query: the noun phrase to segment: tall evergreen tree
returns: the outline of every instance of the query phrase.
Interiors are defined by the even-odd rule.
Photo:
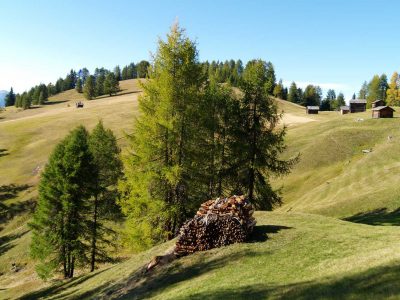
[[[272,63],[270,62],[268,62],[266,66],[267,70],[267,74],[266,75],[267,79],[266,84],[266,88],[269,95],[272,95],[276,84],[276,78],[274,68]]]
[[[295,82],[292,82],[290,87],[289,90],[288,97],[288,101],[299,104],[301,103],[301,95],[300,97],[299,92]]]
[[[105,87],[104,87],[106,76],[105,74],[101,72],[96,78],[95,84],[96,96],[100,96],[105,94]]]
[[[5,100],[5,106],[14,106],[16,101],[16,96],[14,92],[12,87],[11,86],[10,92],[6,95]]]
[[[198,54],[194,43],[185,36],[184,31],[175,24],[167,36],[167,41],[159,41],[158,50],[154,58],[154,66],[148,70],[150,80],[143,84],[143,93],[140,97],[139,106],[141,113],[136,123],[131,145],[133,153],[129,161],[130,168],[125,171],[127,179],[123,187],[126,196],[121,203],[123,211],[127,216],[127,226],[129,237],[137,249],[149,246],[156,241],[172,238],[176,233],[187,216],[199,204],[195,194],[190,191],[194,163],[192,153],[196,140],[194,132],[197,124],[192,115],[196,108],[203,84],[201,67],[198,61]]]
[[[238,192],[244,192],[255,205],[258,209],[270,210],[276,205],[281,204],[281,198],[272,188],[269,182],[269,177],[273,174],[283,174],[288,173],[291,167],[296,161],[296,159],[286,160],[279,159],[279,155],[285,150],[284,138],[286,130],[277,127],[282,116],[277,111],[276,103],[268,95],[269,90],[268,73],[268,64],[260,60],[249,61],[244,71],[242,82],[242,87],[244,94],[241,100],[242,112],[242,116],[244,123],[242,137],[245,141],[243,144],[242,154],[238,154],[241,160],[238,175],[238,182],[240,189]]]
[[[83,85],[82,80],[83,79],[79,78],[77,80],[76,86],[75,88],[78,93],[82,93],[83,91]]]
[[[119,65],[117,65],[114,69],[114,74],[115,76],[117,81],[120,81],[121,79],[121,71]]]
[[[148,73],[148,69],[150,65],[148,61],[143,60],[139,62],[140,63],[136,66],[137,72],[137,77],[139,78],[143,78],[147,77]],[[133,78],[135,77],[130,77]]]
[[[89,147],[92,155],[97,177],[93,189],[93,196],[91,200],[91,204],[90,233],[91,237],[90,252],[90,263],[91,271],[94,271],[96,262],[101,261],[106,261],[110,259],[103,247],[112,242],[107,237],[111,231],[108,227],[104,225],[104,220],[112,219],[116,215],[111,212],[117,211],[116,202],[118,194],[116,187],[118,181],[122,174],[122,163],[119,157],[120,151],[115,137],[112,131],[104,128],[103,123],[100,121],[94,129],[89,138]]]
[[[96,94],[95,77],[92,75],[90,75],[86,80],[83,90],[83,93],[86,99],[90,100],[94,98],[95,98]]]
[[[104,83],[104,92],[105,94],[109,94],[111,96],[119,91],[119,82],[116,77],[115,74],[110,72],[110,73],[107,74]]]
[[[88,211],[88,200],[91,196],[96,176],[92,156],[89,149],[88,140],[88,133],[84,127],[79,126],[68,135],[56,148],[51,156],[42,176],[39,188],[39,201],[31,225],[33,233],[31,247],[31,253],[34,259],[39,261],[36,270],[41,278],[49,278],[61,265],[65,278],[73,278],[75,267],[87,263],[87,246],[85,242],[88,230],[86,215]]]

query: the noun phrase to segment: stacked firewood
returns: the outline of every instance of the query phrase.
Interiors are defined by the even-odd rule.
[[[256,221],[253,216],[254,210],[253,205],[243,196],[233,196],[229,198],[218,198],[215,200],[208,200],[201,205],[195,217],[184,224],[181,229],[175,248],[175,255],[180,256],[189,254],[198,251],[202,251],[231,244],[245,241],[249,233],[253,231]]]

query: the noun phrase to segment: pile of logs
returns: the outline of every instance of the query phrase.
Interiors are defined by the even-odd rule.
[[[253,231],[256,221],[253,216],[254,210],[253,205],[243,196],[233,196],[228,198],[218,198],[215,200],[208,200],[201,205],[195,217],[184,224],[181,229],[175,248],[175,255],[180,256],[186,255],[198,251],[202,251],[231,244],[245,241],[249,233]]]

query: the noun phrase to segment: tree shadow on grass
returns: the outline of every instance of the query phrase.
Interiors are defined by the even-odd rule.
[[[283,285],[265,284],[259,284],[239,286],[233,286],[225,289],[221,288],[193,294],[184,298],[197,299],[265,299],[269,298],[290,300],[293,299],[360,299],[385,299],[390,297],[397,298],[400,294],[400,264],[384,266],[369,269],[363,272],[358,273],[340,278],[327,277],[316,281],[300,281],[296,283]],[[178,297],[175,299],[185,299]]]
[[[50,287],[47,287],[35,292],[30,293],[19,298],[21,300],[30,300],[39,299],[45,297],[54,296],[63,292],[69,288],[72,288],[78,285],[83,283],[89,279],[96,276],[101,273],[108,269],[103,269],[103,270],[78,277],[69,280],[61,281],[61,280],[55,283]],[[59,295],[62,297],[66,297],[77,290],[73,290],[71,293]]]
[[[365,224],[372,225],[383,225],[396,226],[400,226],[400,208],[389,212],[387,208],[380,208],[371,211],[358,213],[350,217],[344,218],[343,220],[352,222]]]
[[[255,227],[247,242],[250,243],[265,242],[268,238],[268,234],[274,233],[274,234],[279,232],[279,231],[287,229],[291,229],[292,227],[283,226],[279,225],[260,225]]]
[[[0,237],[0,256],[7,252],[9,250],[14,246],[12,242],[17,239],[20,238],[25,235],[28,231],[24,231],[24,232],[17,234],[11,234]]]
[[[0,186],[0,223],[5,222],[13,218],[17,215],[28,212],[33,212],[36,202],[34,199],[27,200],[22,202],[12,203],[7,205],[4,202],[15,198],[22,192],[27,190],[32,186],[28,185],[19,185],[12,184],[8,185],[4,185]]]
[[[7,149],[0,149],[0,157],[9,155],[9,154]]]

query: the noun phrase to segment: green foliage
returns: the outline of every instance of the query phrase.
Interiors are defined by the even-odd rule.
[[[288,101],[292,102],[293,103],[300,104],[302,101],[302,93],[300,88],[300,91],[297,87],[295,82],[292,82],[290,87],[289,90],[288,97]]]
[[[116,189],[117,183],[122,174],[122,163],[119,156],[120,152],[116,139],[112,131],[104,128],[103,123],[100,121],[94,129],[89,138],[89,148],[92,155],[96,173],[96,181],[92,189],[93,196],[89,201],[91,202],[89,215],[91,215],[89,224],[91,240],[90,251],[90,257],[91,271],[94,271],[96,262],[103,262],[111,260],[106,250],[106,246],[114,242],[108,238],[112,232],[110,228],[104,225],[104,220],[113,220],[118,213],[118,208],[116,204],[118,193]]]
[[[11,86],[10,92],[6,95],[5,100],[5,106],[14,106],[16,101],[16,96],[14,92],[13,93],[13,89]]]
[[[119,91],[119,82],[115,74],[110,72],[110,73],[107,74],[104,83],[104,92],[105,94],[109,94],[111,96]]]
[[[248,63],[244,71],[242,82],[242,89],[244,94],[240,101],[241,101],[242,112],[241,117],[244,122],[240,140],[242,141],[242,148],[240,153],[236,153],[240,156],[240,164],[238,167],[238,183],[239,191],[249,196],[250,201],[254,202],[257,208],[265,210],[270,210],[276,205],[281,204],[281,199],[277,192],[273,190],[269,182],[269,177],[273,174],[284,174],[289,173],[291,167],[297,160],[297,158],[285,161],[280,159],[279,156],[285,149],[284,138],[286,130],[277,128],[281,116],[277,111],[276,103],[268,96],[269,88],[269,68],[268,63],[260,60],[253,60]]]
[[[110,238],[113,232],[103,224],[104,220],[113,219],[118,211],[115,201],[118,194],[116,190],[116,184],[121,175],[122,164],[119,158],[120,151],[117,145],[116,138],[110,130],[106,130],[100,121],[90,137],[84,126],[79,126],[58,144],[51,155],[42,175],[39,187],[39,200],[30,226],[33,233],[31,247],[31,255],[38,263],[36,269],[40,277],[44,279],[50,278],[53,274],[61,268],[65,278],[72,278],[75,268],[85,266],[90,260],[91,270],[94,270],[96,261],[108,261],[109,257],[104,246],[111,243]]]
[[[274,87],[273,94],[273,96],[280,99],[284,99],[285,97],[285,92],[284,87],[282,83],[282,80],[278,81],[280,82]]]
[[[105,81],[106,75],[103,73],[101,73],[96,76],[95,74],[96,79],[95,80],[95,84],[96,96],[100,96],[104,94],[105,94]]]
[[[154,242],[173,237],[186,217],[196,204],[193,198],[198,196],[191,192],[193,167],[196,158],[192,155],[196,144],[195,130],[198,125],[193,115],[198,111],[197,107],[203,82],[197,51],[194,43],[187,38],[178,26],[174,26],[165,41],[159,40],[158,50],[154,58],[154,66],[148,70],[150,80],[143,84],[143,93],[139,99],[139,108],[141,113],[135,124],[134,134],[131,138],[131,146],[133,155],[128,158],[126,174],[127,179],[121,186],[125,196],[121,203],[122,208],[127,217],[127,227],[128,237],[137,250],[150,246]]]
[[[117,65],[114,69],[113,73],[114,73],[116,80],[119,81],[121,80],[121,71],[119,65]]]
[[[302,98],[302,105],[305,106],[318,106],[320,105],[322,96],[322,92],[319,86],[309,85],[305,88]]]
[[[76,87],[75,88],[78,93],[82,93],[83,91],[83,86],[82,79],[78,78],[76,85]]]
[[[150,63],[147,61],[143,60],[139,62],[136,67],[137,75],[138,78],[146,78],[148,74],[148,68],[150,67]],[[134,78],[133,76],[132,78]]]
[[[359,92],[358,97],[360,99],[367,99],[368,93],[368,85],[366,81],[365,80]]]
[[[387,91],[387,96],[386,100],[388,105],[396,106],[400,106],[400,87],[399,74],[396,72],[394,72],[391,78],[388,90]]]
[[[85,242],[85,237],[87,232],[86,213],[88,209],[87,202],[91,195],[95,177],[94,172],[95,168],[88,144],[88,133],[84,127],[80,126],[74,130],[61,142],[55,148],[43,173],[39,188],[39,198],[37,207],[30,225],[33,233],[31,248],[32,257],[39,261],[37,269],[39,275],[43,278],[49,278],[62,265],[65,279],[73,277],[75,267],[86,264],[87,259],[86,254],[87,246]]]
[[[96,90],[95,77],[92,75],[90,75],[86,80],[83,90],[83,93],[86,99],[90,100],[96,97]]]

